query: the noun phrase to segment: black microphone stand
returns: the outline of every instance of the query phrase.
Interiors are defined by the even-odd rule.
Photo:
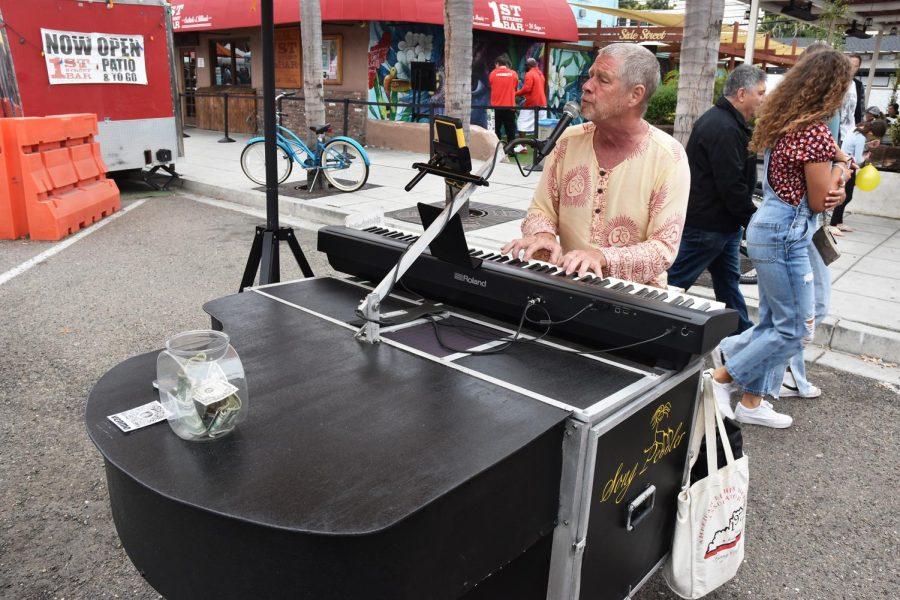
[[[263,62],[263,93],[265,148],[266,186],[266,226],[257,226],[241,282],[239,292],[252,285],[258,271],[260,285],[280,282],[279,244],[283,241],[287,243],[304,276],[311,278],[314,274],[295,236],[293,228],[279,226],[278,211],[278,189],[276,157],[275,80],[274,57],[274,27],[273,0],[261,0],[260,4]]]

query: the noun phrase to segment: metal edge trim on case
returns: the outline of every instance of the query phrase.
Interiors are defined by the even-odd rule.
[[[590,424],[571,418],[566,425],[566,434],[563,439],[563,457],[560,484],[559,509],[556,528],[554,529],[548,580],[547,600],[565,600],[577,597],[573,588],[576,556],[580,553],[577,546],[579,542],[577,527],[578,516],[581,512],[581,504],[586,498],[577,492],[584,489],[583,481],[587,456],[588,436],[590,429]]]

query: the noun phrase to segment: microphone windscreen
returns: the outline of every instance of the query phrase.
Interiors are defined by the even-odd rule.
[[[578,103],[573,101],[568,101],[563,108],[563,112],[567,113],[572,119],[576,119],[580,117],[580,107]]]

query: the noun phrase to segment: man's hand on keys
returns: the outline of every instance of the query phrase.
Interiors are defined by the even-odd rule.
[[[510,254],[514,258],[520,258],[520,253],[524,252],[524,256],[522,260],[528,261],[534,258],[542,260],[534,255],[542,250],[541,254],[549,253],[549,260],[544,260],[553,264],[557,264],[562,255],[562,249],[555,236],[548,233],[540,233],[533,236],[529,236],[513,240],[502,247],[501,254]]]
[[[578,273],[579,277],[585,276],[588,272],[592,272],[597,276],[602,277],[602,270],[606,265],[605,255],[598,250],[574,250],[569,252],[557,263],[567,274]]]

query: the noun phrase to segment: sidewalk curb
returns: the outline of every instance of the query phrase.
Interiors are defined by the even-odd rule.
[[[260,210],[266,210],[266,197],[264,192],[253,190],[236,190],[183,178],[180,178],[176,183],[182,190],[215,199],[225,201]],[[279,199],[279,215],[296,217],[324,225],[343,225],[350,212],[335,207],[327,208],[310,204],[299,200],[281,195]]]
[[[867,324],[841,318],[835,315],[828,315],[817,328],[813,343],[827,349],[846,354],[879,358],[887,362],[900,363],[900,331],[882,328]],[[758,321],[758,302],[752,298],[746,298],[749,319]],[[714,299],[713,289],[697,286],[691,288],[691,293],[709,299]]]
[[[900,331],[886,329],[829,315],[823,321],[817,329],[813,343],[826,349],[846,354],[859,356],[863,355],[879,358],[887,362],[900,363]],[[266,208],[265,192],[253,190],[236,190],[182,178],[175,183],[185,191],[261,210]],[[280,214],[298,218],[324,225],[343,225],[351,212],[337,207],[322,207],[281,195],[279,199]],[[692,294],[711,299],[715,297],[712,289],[697,286],[691,289]],[[756,299],[748,298],[747,302],[749,317],[754,320],[758,319],[758,308]]]

